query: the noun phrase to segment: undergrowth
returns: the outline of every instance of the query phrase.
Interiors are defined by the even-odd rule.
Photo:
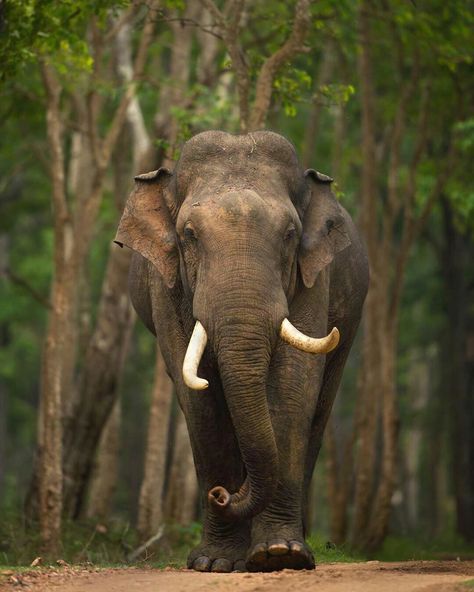
[[[126,558],[139,546],[136,533],[129,523],[116,519],[103,524],[92,521],[64,523],[62,549],[56,558],[43,558],[41,563],[55,565],[59,559],[70,564],[84,564],[107,567],[114,566],[147,565],[155,568],[174,567],[184,567],[189,550],[200,541],[201,526],[198,522],[185,527],[174,525],[166,525],[162,538],[137,560],[130,562]],[[408,537],[388,537],[383,546],[378,552],[368,556],[350,549],[348,545],[336,546],[320,535],[313,535],[307,540],[314,553],[317,563],[363,561],[370,559],[385,561],[430,560],[453,559],[457,560],[474,559],[474,545],[469,545],[454,537],[445,537],[441,540],[423,541]],[[12,567],[29,566],[40,554],[40,539],[37,526],[28,526],[19,518],[0,519],[0,567],[8,568]]]

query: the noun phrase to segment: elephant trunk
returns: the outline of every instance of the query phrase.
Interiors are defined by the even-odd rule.
[[[254,323],[249,325],[234,322],[226,331],[226,336],[218,341],[218,361],[227,404],[232,420],[247,474],[246,480],[238,492],[231,495],[222,486],[215,487],[209,492],[208,499],[210,504],[224,518],[230,520],[241,520],[250,518],[260,512],[268,505],[276,488],[278,477],[278,453],[267,401],[266,382],[271,349],[269,331],[258,327]]]

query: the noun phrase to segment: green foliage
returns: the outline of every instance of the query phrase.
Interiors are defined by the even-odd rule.
[[[335,84],[330,84],[322,85],[318,90],[318,94],[325,103],[327,105],[345,105],[355,93],[355,87],[351,84],[341,84],[337,83]]]
[[[296,68],[289,68],[274,79],[275,99],[281,101],[285,115],[289,117],[295,117],[297,113],[296,104],[302,101],[303,92],[308,90],[311,85],[311,77],[306,71]]]
[[[3,26],[4,30],[0,38],[0,59],[3,70],[3,77],[14,75],[16,71],[35,61],[41,56],[53,56],[55,64],[65,74],[71,70],[76,71],[91,69],[92,61],[85,38],[86,31],[92,17],[96,20],[98,26],[104,27],[111,10],[117,10],[128,5],[129,0],[101,0],[97,2],[90,0],[64,0],[59,3],[52,0],[8,0],[5,5]]]
[[[463,232],[474,234],[474,183],[472,175],[472,164],[474,156],[474,118],[470,118],[459,122],[454,126],[454,130],[459,156],[457,163],[458,175],[454,177],[450,184],[449,198],[456,211],[456,222]]]

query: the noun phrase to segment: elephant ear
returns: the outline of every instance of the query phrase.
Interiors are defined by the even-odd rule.
[[[139,175],[135,177],[136,184],[127,200],[114,242],[121,246],[125,245],[141,254],[155,266],[170,289],[174,286],[177,274],[179,258],[176,242],[174,226],[166,198],[167,187],[172,175],[166,168]]]
[[[342,211],[330,188],[333,179],[312,169],[308,169],[305,173],[308,190],[307,204],[303,216],[303,231],[298,258],[300,269],[304,284],[308,288],[312,287],[319,272],[325,267],[330,264],[336,254],[350,245],[351,243]]]

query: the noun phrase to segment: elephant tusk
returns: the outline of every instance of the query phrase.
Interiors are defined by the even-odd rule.
[[[337,347],[340,337],[340,333],[336,327],[333,328],[329,335],[323,338],[312,338],[306,335],[295,328],[286,317],[282,322],[280,330],[280,335],[283,340],[298,349],[306,352],[324,354],[328,353]]]
[[[196,390],[203,390],[207,388],[209,384],[207,380],[198,377],[197,374],[198,367],[203,353],[207,343],[207,334],[205,329],[199,321],[196,321],[195,326],[188,345],[183,364],[183,378],[186,385],[190,388]]]

